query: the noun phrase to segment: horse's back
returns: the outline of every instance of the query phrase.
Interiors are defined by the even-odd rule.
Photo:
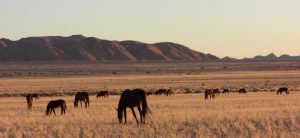
[[[87,92],[77,92],[75,96],[76,99],[81,100],[87,98],[89,97],[87,96],[89,96]]]
[[[66,106],[66,104],[65,100],[61,99],[57,100],[53,100],[49,102],[47,107],[50,108],[57,108],[63,105],[64,106]]]
[[[102,95],[106,95],[110,92],[106,91],[99,91],[97,95],[102,96]]]
[[[281,89],[280,87],[278,91],[287,91],[289,89],[286,87],[281,87]]]
[[[122,105],[127,107],[127,106],[131,107],[135,106],[142,101],[145,96],[146,96],[146,92],[144,90],[140,89],[136,89],[132,90],[126,90],[123,92],[122,93],[120,98],[119,105],[121,104]]]

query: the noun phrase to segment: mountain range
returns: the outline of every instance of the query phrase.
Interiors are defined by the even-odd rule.
[[[256,56],[252,58],[237,59],[229,57],[219,58],[216,56],[211,54],[207,54],[193,50],[183,45],[170,42],[164,42],[151,44],[135,41],[115,41],[105,40],[93,37],[87,37],[80,35],[73,35],[68,37],[56,36],[34,37],[29,37],[14,41],[4,38],[0,39],[0,61],[72,61],[89,61],[93,62],[98,61],[265,61],[300,60],[300,56],[291,56],[286,54],[279,56],[279,57],[272,53],[266,56]]]
[[[285,54],[280,56],[276,56],[274,53],[270,53],[272,54],[269,54],[265,56],[259,55],[252,58],[234,59],[236,58],[226,57],[225,57],[220,60],[231,61],[293,61],[300,60],[300,56],[292,56]]]
[[[35,37],[22,38],[22,39],[15,41],[10,40],[5,38],[0,39],[0,61],[202,61],[219,60],[219,57],[209,54],[205,54],[191,49],[185,46],[178,44],[170,42],[164,42],[160,43],[150,44],[134,41],[114,41],[104,40],[93,37],[87,37],[80,35],[75,35],[67,37],[57,36]]]

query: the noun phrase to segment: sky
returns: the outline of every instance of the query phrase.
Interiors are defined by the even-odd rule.
[[[67,36],[78,34],[112,40],[134,40],[148,43],[165,42],[173,42],[185,45],[192,49],[206,53],[210,53],[221,57],[228,56],[237,58],[250,57],[257,55],[266,55],[270,53],[280,54],[300,55],[300,0],[150,0],[42,0],[0,0],[0,38],[6,38],[14,40],[26,37],[35,36]]]

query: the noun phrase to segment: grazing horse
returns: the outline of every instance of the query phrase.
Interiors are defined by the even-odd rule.
[[[38,98],[39,100],[39,95],[35,93],[31,95],[37,100]]]
[[[77,92],[75,96],[74,105],[74,107],[78,107],[78,102],[79,100],[82,108],[82,101],[84,101],[86,109],[89,105],[89,96],[87,92]]]
[[[174,95],[174,93],[172,89],[160,89],[158,90],[157,90],[155,94],[158,95],[166,94],[164,95],[169,96]]]
[[[166,92],[166,96],[170,96],[175,95],[174,91],[172,89],[168,89]]]
[[[240,88],[242,89],[238,89],[240,90],[237,92],[242,93],[246,94],[247,92],[245,88]]]
[[[60,99],[58,100],[53,100],[48,103],[46,113],[47,116],[50,116],[52,111],[53,111],[54,115],[56,115],[55,110],[53,109],[60,107],[61,109],[61,115],[65,114],[66,113],[65,109],[66,111],[66,102],[64,100]]]
[[[27,97],[26,98],[28,109],[32,109],[33,103],[33,98],[38,99],[39,99],[39,98],[38,94],[29,94],[25,96]]]
[[[208,100],[208,98],[212,99],[213,97],[214,99],[215,95],[212,89],[206,89],[204,93],[205,93],[205,100]]]
[[[153,95],[153,92],[147,92],[147,94],[148,96]]]
[[[223,89],[222,93],[224,94],[228,93],[226,94],[229,94],[229,89]]]
[[[165,89],[160,89],[156,91],[155,94],[155,95],[159,95],[166,94],[167,90]]]
[[[108,98],[109,92],[107,91],[99,91],[97,94],[96,98],[101,97],[103,97],[106,98],[104,97]]]
[[[123,91],[120,98],[117,110],[118,114],[118,118],[121,125],[122,121],[123,115],[124,112],[125,124],[127,123],[127,118],[126,109],[127,107],[131,109],[132,113],[136,120],[137,124],[139,124],[139,122],[136,116],[134,109],[134,107],[137,107],[140,115],[140,121],[141,123],[145,123],[145,119],[146,115],[150,112],[150,110],[148,106],[146,97],[146,93],[145,91],[141,89],[136,89],[132,90],[126,89],[128,90]]]
[[[287,87],[282,87],[278,89],[277,94],[278,96],[279,93],[282,94],[282,92],[286,92],[286,94],[289,94],[288,89]]]
[[[220,95],[218,94],[220,94],[220,90],[218,89],[213,89],[213,93],[216,94]]]

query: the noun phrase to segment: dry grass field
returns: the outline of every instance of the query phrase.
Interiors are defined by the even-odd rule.
[[[28,77],[6,78],[0,78],[0,95],[5,97],[10,96],[19,96],[23,93],[39,93],[52,96],[55,95],[60,96],[66,94],[72,95],[76,92],[81,91],[95,92],[101,90],[109,90],[114,92],[112,93],[119,93],[123,90],[129,88],[142,88],[148,90],[153,90],[161,88],[166,88],[173,87],[178,93],[188,92],[202,91],[207,88],[220,88],[225,87],[235,91],[241,87],[245,87],[249,91],[276,91],[280,87],[284,86],[288,87],[292,90],[300,90],[300,71],[239,71],[234,72],[216,72],[191,75],[181,74],[149,75],[131,75],[109,76],[80,76],[58,77]]]
[[[98,64],[77,66],[72,64],[64,66],[51,64],[33,65],[5,64],[0,66],[0,72],[6,74],[22,72],[20,76],[0,76],[0,137],[109,137],[280,137],[284,138],[291,137],[300,137],[300,71],[298,62],[286,63],[281,67],[289,69],[270,69],[280,63],[275,62],[265,66],[261,62],[257,68],[249,64],[241,63],[226,63],[226,68],[220,63],[186,64],[170,64],[159,66],[155,64],[136,64],[132,66],[123,64],[118,67],[114,65],[105,65],[102,69]],[[175,90],[176,95],[171,97],[161,96],[148,96],[149,106],[152,112],[144,125],[137,126],[130,111],[128,110],[129,123],[121,126],[118,122],[115,107],[117,107],[120,92],[125,89],[141,88],[150,91],[170,87]],[[67,113],[63,116],[45,116],[45,107],[50,100],[64,98],[67,102]],[[247,88],[248,94],[231,93],[227,95],[220,95],[212,100],[204,100],[203,90],[209,88],[228,88],[233,92],[242,87]],[[79,91],[86,91],[92,94],[90,108],[73,108],[74,94]],[[37,93],[41,95],[40,100],[34,100],[33,110],[28,111],[24,94]],[[110,90],[112,95],[107,99],[96,99],[95,92],[100,90]],[[283,86],[288,87],[291,91],[289,95],[276,95],[276,90]],[[91,74],[84,72],[77,74],[69,74],[71,68],[75,71],[89,69],[97,73]],[[216,65],[221,68],[209,72],[201,67],[206,66],[212,69]],[[162,71],[159,73],[140,73],[149,69]],[[116,74],[104,74],[112,68],[120,72]],[[28,71],[34,74],[28,75]],[[60,110],[56,108],[58,115]],[[254,68],[247,70],[250,66]]]
[[[144,125],[137,126],[131,114],[128,109],[128,125],[118,123],[115,108],[118,102],[119,96],[111,96],[107,99],[96,99],[94,95],[91,99],[91,105],[89,109],[81,108],[74,108],[72,103],[74,97],[43,97],[35,102],[33,110],[29,111],[26,107],[26,103],[24,98],[1,98],[0,103],[0,119],[0,136],[3,137],[91,137],[284,137],[300,137],[300,93],[294,92],[289,95],[278,96],[272,92],[242,94],[232,93],[228,95],[219,95],[216,99],[204,101],[203,94],[178,94],[172,97],[160,96],[149,96],[148,99],[152,113]],[[45,115],[45,107],[48,101],[52,99],[58,99],[62,98],[67,101],[67,114],[63,116],[60,115],[47,117]],[[61,111],[57,109],[57,114]]]

